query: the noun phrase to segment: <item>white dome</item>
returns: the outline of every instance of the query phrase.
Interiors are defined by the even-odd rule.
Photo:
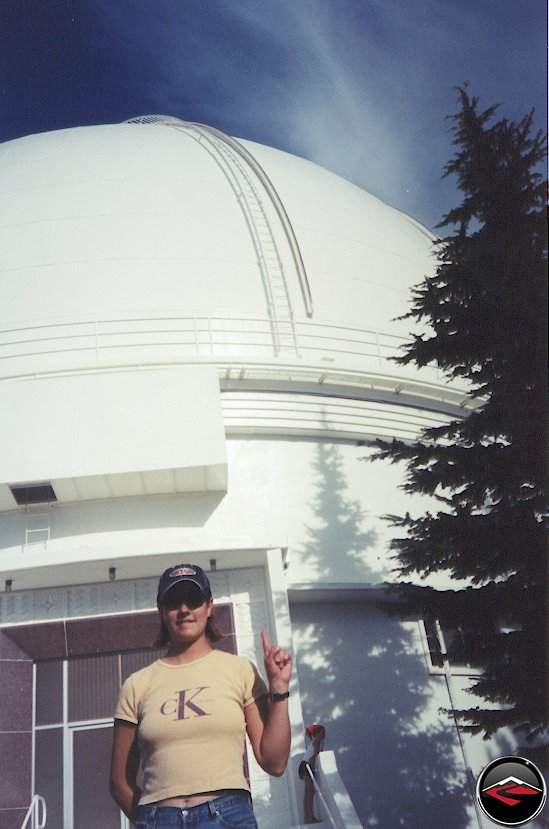
[[[186,361],[193,357],[225,356],[289,362],[381,374],[417,381],[417,369],[388,362],[410,330],[409,321],[394,321],[408,309],[411,288],[433,269],[432,234],[420,224],[347,181],[301,158],[245,140],[237,141],[213,129],[161,116],[149,116],[124,124],[78,128],[30,136],[0,145],[0,310],[0,352],[3,377],[91,368],[101,352],[101,366]],[[437,382],[436,375],[424,372],[424,380]]]
[[[126,124],[80,128],[35,135],[3,144],[0,149],[3,279],[7,281],[8,301],[2,303],[3,321],[46,318],[75,312],[95,314],[148,310],[225,310],[238,313],[265,314],[267,310],[251,234],[228,177],[199,135],[174,119],[158,124]],[[410,285],[418,283],[432,267],[431,235],[425,228],[347,181],[303,159],[251,142],[240,142],[263,167],[284,204],[300,248],[313,297],[315,318],[389,329],[393,318],[406,310]],[[298,285],[288,279],[294,316],[306,316]],[[254,175],[258,192],[263,188]]]

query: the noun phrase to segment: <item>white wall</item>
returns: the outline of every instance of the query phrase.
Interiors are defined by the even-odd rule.
[[[186,366],[172,369],[55,376],[0,384],[0,454],[2,458],[1,483],[11,484],[58,479],[75,479],[73,488],[61,493],[62,485],[54,488],[60,500],[77,500],[86,496],[77,482],[84,477],[167,471],[172,471],[171,486],[156,491],[176,491],[176,470],[188,468],[206,468],[226,465],[225,441],[217,373],[214,367]],[[106,495],[117,493],[106,487]],[[120,494],[134,494],[130,488]]]
[[[381,516],[388,511],[406,511],[409,501],[398,489],[400,471],[382,462],[371,464],[364,461],[370,450],[350,444],[292,439],[227,440],[229,478],[227,493],[191,493],[172,497],[125,498],[55,506],[51,510],[51,539],[46,544],[24,547],[25,515],[22,509],[3,515],[1,572],[19,568],[27,570],[40,566],[94,560],[146,557],[154,553],[182,549],[202,549],[287,547],[289,567],[287,577],[288,584],[378,583],[389,576],[388,543],[392,532]]]
[[[306,723],[321,722],[327,729],[325,747],[334,751],[339,770],[363,825],[393,829],[442,829],[479,829],[455,730],[448,719],[439,714],[438,707],[449,704],[443,683],[430,682],[417,635],[417,625],[390,619],[364,604],[306,604],[291,604],[291,613],[302,705]]]

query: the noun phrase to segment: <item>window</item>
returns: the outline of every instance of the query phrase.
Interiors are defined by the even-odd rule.
[[[429,672],[435,674],[443,674],[447,669],[453,675],[476,676],[482,672],[484,663],[483,652],[494,632],[491,625],[486,629],[479,625],[465,622],[453,623],[442,621],[427,615],[420,624],[420,632],[428,664]]]

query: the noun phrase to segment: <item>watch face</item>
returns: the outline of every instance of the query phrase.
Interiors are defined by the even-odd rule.
[[[477,800],[484,813],[493,821],[503,826],[519,826],[530,821],[537,816],[544,806],[546,798],[546,783],[540,771],[531,761],[515,756],[506,756],[493,761],[485,767],[477,781]]]

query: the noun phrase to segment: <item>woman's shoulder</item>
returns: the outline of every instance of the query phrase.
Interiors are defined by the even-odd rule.
[[[244,664],[250,662],[247,656],[238,654],[235,654],[218,648],[214,648],[215,658],[222,662],[235,665],[240,664]]]

